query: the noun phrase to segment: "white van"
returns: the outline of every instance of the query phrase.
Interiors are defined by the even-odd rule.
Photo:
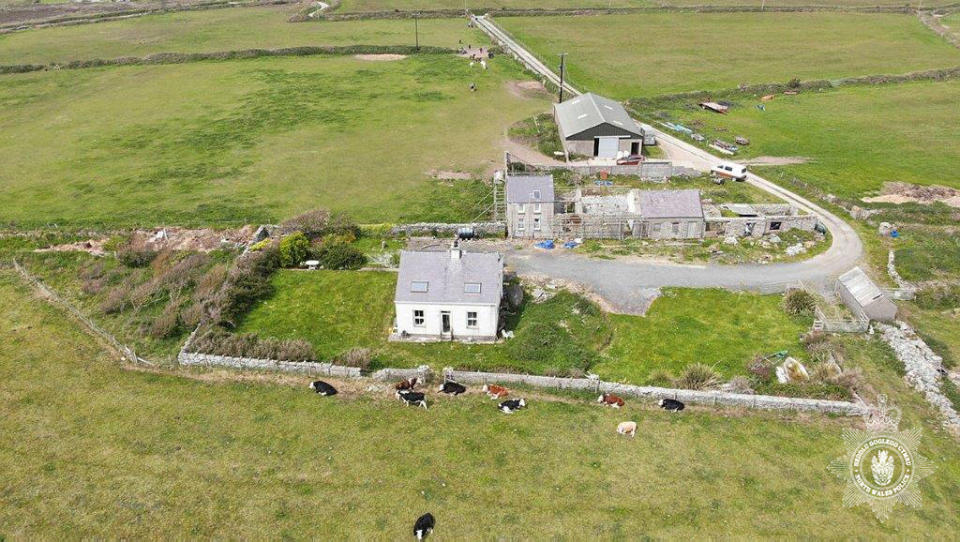
[[[742,165],[731,162],[722,162],[711,169],[711,174],[715,176],[730,178],[740,181],[746,181],[747,167]]]

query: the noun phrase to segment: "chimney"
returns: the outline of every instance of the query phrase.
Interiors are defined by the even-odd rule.
[[[451,260],[459,260],[462,256],[462,251],[459,245],[459,241],[455,240],[452,245],[450,253],[451,253]]]

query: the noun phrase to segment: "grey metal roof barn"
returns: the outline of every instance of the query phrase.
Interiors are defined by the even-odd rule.
[[[553,177],[550,175],[508,175],[506,183],[506,200],[508,204],[516,203],[520,204],[527,203],[554,202],[555,198]]]
[[[854,312],[862,312],[872,320],[883,321],[890,321],[896,317],[897,307],[883,292],[864,272],[859,266],[854,268],[840,276],[838,280],[838,291],[847,306]]]
[[[641,190],[636,193],[641,216],[646,219],[669,218],[703,218],[703,212],[699,190],[693,189],[685,189],[681,190]]]
[[[499,253],[466,252],[458,249],[443,251],[402,251],[396,288],[395,301],[399,303],[431,303],[499,305],[502,290],[503,272],[503,260]]]
[[[590,130],[598,133],[587,134],[591,137],[597,135],[626,135],[643,138],[643,129],[636,121],[632,119],[620,103],[591,93],[587,93],[561,103],[554,105],[556,118],[561,136],[566,140]],[[601,133],[597,128],[605,126],[606,130]]]

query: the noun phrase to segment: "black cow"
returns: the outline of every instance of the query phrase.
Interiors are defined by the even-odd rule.
[[[338,393],[334,387],[327,383],[323,381],[318,380],[313,382],[308,386],[312,389],[318,394],[322,396],[330,396],[334,395]]]
[[[523,398],[517,399],[504,401],[499,404],[499,409],[503,412],[509,414],[526,406],[525,400]]]
[[[414,526],[414,533],[418,541],[419,540],[423,540],[427,535],[431,533],[435,525],[435,520],[431,513],[426,513],[417,519]]]
[[[405,402],[407,405],[420,406],[427,410],[427,405],[424,394],[420,392],[416,392],[405,390],[401,390],[396,393],[397,398]]]
[[[438,390],[439,392],[448,394],[457,395],[465,393],[466,387],[458,383],[451,381],[446,381]]]
[[[685,406],[683,402],[677,400],[669,399],[661,399],[659,402],[659,406],[664,409],[668,411],[674,412],[678,412],[684,410]]]

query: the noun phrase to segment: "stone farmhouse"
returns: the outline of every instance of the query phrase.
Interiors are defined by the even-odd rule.
[[[658,239],[701,239],[707,237],[756,237],[796,229],[811,231],[817,226],[817,216],[806,214],[788,204],[714,204],[702,202],[699,189],[649,190],[633,189],[619,192],[596,188],[578,188],[565,195],[557,195],[550,175],[508,175],[506,182],[506,212],[508,236],[520,239],[574,238],[617,239],[631,238]]]
[[[403,251],[401,255],[395,295],[396,320],[391,340],[407,340],[425,342],[447,340],[475,342],[488,342],[496,340],[499,326],[499,312],[503,291],[503,257],[498,253],[465,252],[456,244],[448,251]]]
[[[554,105],[554,116],[568,160],[571,155],[611,159],[615,159],[619,155],[640,154],[644,140],[644,131],[641,125],[632,119],[620,103],[591,93],[587,93]]]

